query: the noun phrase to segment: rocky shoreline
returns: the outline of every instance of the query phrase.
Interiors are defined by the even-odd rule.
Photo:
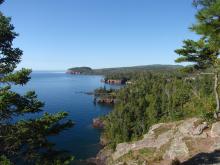
[[[92,124],[94,128],[103,129],[104,129],[105,124],[104,124],[103,120],[102,120],[99,118],[95,118],[94,117],[93,122]]]
[[[203,164],[213,163],[213,161],[217,161],[217,159],[220,164],[220,152],[218,155],[218,150],[220,150],[220,122],[216,122],[212,124],[208,124],[199,118],[192,118],[184,120],[175,122],[157,124],[152,126],[147,134],[145,134],[141,140],[129,143],[122,143],[117,145],[115,151],[106,147],[101,150],[96,157],[88,160],[88,162],[98,165],[136,165],[140,164],[147,165],[172,165],[173,163],[186,165],[192,163],[199,165],[199,162],[203,162]]]

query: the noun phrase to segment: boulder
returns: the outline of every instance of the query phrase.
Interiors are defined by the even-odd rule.
[[[101,150],[96,157],[95,161],[96,165],[106,165],[109,159],[110,159],[113,152],[113,150],[108,148],[105,148]]]
[[[197,118],[191,118],[193,119],[189,119],[181,123],[178,127],[179,132],[182,133],[182,136],[187,137],[202,138],[206,138],[207,136],[207,135],[205,132],[204,134],[204,130],[209,127],[208,126],[207,122],[201,122],[201,119]]]
[[[179,157],[188,157],[189,155],[189,151],[185,142],[182,141],[184,140],[178,139],[174,139],[171,144],[169,149],[166,152],[163,157],[164,159],[168,159],[173,160]]]
[[[158,136],[155,142],[155,146],[158,150],[159,149],[164,145],[167,143],[173,138],[174,134],[174,130],[170,129],[172,130],[167,130],[169,131],[165,132]]]
[[[96,128],[103,129],[104,127],[104,123],[100,118],[97,118],[93,119],[93,124],[92,124],[94,128]]]
[[[166,165],[170,164],[173,160],[177,160],[182,163],[197,155],[201,153],[206,153],[208,154],[220,149],[220,122],[213,123],[211,129],[208,127],[208,123],[204,122],[198,118],[192,118],[190,119],[168,123],[161,123],[154,125],[150,128],[148,133],[144,135],[142,139],[140,140],[128,143],[121,143],[117,145],[115,151],[100,160],[105,160],[104,164],[112,165],[121,164],[128,164],[132,165],[138,162],[138,164]]]
[[[217,123],[212,124],[211,133],[211,137],[220,137],[220,122],[215,122]]]
[[[199,125],[192,131],[192,135],[201,135],[206,128],[208,128],[208,126],[207,122],[203,122],[203,123]]]
[[[115,160],[128,153],[131,151],[134,151],[139,150],[145,148],[155,148],[159,149],[160,148],[171,140],[174,134],[174,131],[172,130],[168,130],[168,131],[161,134],[157,137],[154,135],[149,134],[151,135],[146,136],[141,140],[137,141],[133,143],[121,143],[117,145],[116,150],[112,156],[113,158],[113,160]]]
[[[194,130],[195,126],[195,123],[199,122],[200,119],[196,118],[193,118],[186,120],[181,123],[178,127],[179,132],[183,134],[183,136],[190,136]]]

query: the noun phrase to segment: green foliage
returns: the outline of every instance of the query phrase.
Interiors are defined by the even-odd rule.
[[[218,0],[194,0],[193,3],[194,6],[196,7],[200,7],[205,8],[210,6]]]
[[[105,79],[125,79],[127,80],[134,76],[136,73],[150,71],[162,72],[167,71],[172,71],[177,69],[178,68],[182,68],[182,66],[180,65],[147,65],[143,66],[125,67],[112,68],[96,69],[92,69],[88,67],[77,67],[68,69],[68,73],[80,72],[81,74],[96,75],[103,75],[107,78]]]
[[[215,78],[214,82],[214,93],[216,101],[216,110],[215,117],[220,116],[220,106],[218,90],[219,82],[218,84],[219,78],[219,59],[218,59],[220,52],[220,0],[194,0],[194,4],[198,9],[196,14],[196,18],[197,22],[191,28],[195,33],[201,35],[201,39],[197,41],[189,40],[183,41],[184,45],[181,49],[177,49],[175,52],[181,56],[175,62],[192,62],[195,69],[201,72],[201,71],[206,69],[210,69],[211,73],[208,74],[213,74]]]
[[[181,56],[175,62],[191,62],[192,66],[182,69],[181,67],[181,74],[161,72],[144,73],[141,76],[136,74],[134,83],[122,89],[118,94],[118,103],[112,113],[106,118],[107,125],[105,129],[105,134],[111,141],[111,146],[115,146],[117,143],[134,140],[139,138],[148,130],[151,125],[159,122],[163,122],[183,119],[188,117],[199,116],[209,121],[213,120],[214,109],[215,105],[218,113],[219,109],[218,83],[219,61],[218,57],[220,52],[220,0],[194,0],[194,6],[197,7],[198,11],[196,15],[197,23],[192,26],[191,30],[202,36],[198,41],[189,40],[185,40],[182,48],[175,51]],[[196,73],[207,70],[212,73],[207,75],[196,74],[195,71],[200,71]],[[215,75],[215,81],[213,81],[213,75]]]
[[[211,79],[210,75],[200,76],[199,77],[194,75],[188,76],[182,75],[178,73],[176,74],[172,73],[168,74],[150,73],[145,73],[145,75],[141,75],[134,83],[121,89],[117,95],[118,102],[116,105],[114,110],[107,116],[106,121],[105,135],[112,141],[110,145],[114,147],[117,144],[122,142],[135,140],[140,138],[148,131],[149,127],[156,123],[161,122],[180,120],[188,117],[197,116],[207,118],[209,114],[213,114],[215,104],[214,100],[212,87],[213,83]]]
[[[100,88],[96,89],[94,94],[96,99],[98,98],[101,99],[106,99],[104,98],[109,99],[115,99],[116,95],[116,94],[118,90],[110,88],[111,89],[107,89],[104,87],[105,88]]]
[[[12,165],[12,164],[8,158],[7,160],[7,157],[3,155],[1,156],[0,157],[0,164],[3,165]]]
[[[99,73],[106,75],[105,74],[117,73],[121,73],[128,72],[126,73],[133,72],[150,71],[162,71],[177,70],[175,69],[183,67],[180,65],[161,65],[157,64],[159,65],[147,65],[141,66],[125,67],[111,68],[97,69],[93,70],[96,72]]]
[[[183,48],[181,49],[176,50],[176,53],[180,55],[181,57],[176,60],[176,62],[193,62],[195,65],[196,69],[203,69],[211,67],[215,68],[219,65],[218,61],[218,57],[220,52],[220,0],[195,0],[194,5],[198,8],[198,12],[196,14],[196,18],[197,22],[191,28],[191,30],[195,32],[197,34],[201,35],[201,39],[197,41],[190,40],[186,40],[183,42],[184,44]]]
[[[105,94],[103,95],[107,94],[110,94],[116,91],[115,89],[109,88],[111,89],[106,89],[106,87],[102,88],[99,88],[95,90],[95,96],[99,96]]]
[[[21,120],[24,115],[31,113],[38,113],[42,111],[43,103],[37,99],[37,96],[34,91],[27,92],[25,95],[21,95],[11,90],[11,85],[24,85],[29,81],[31,70],[27,69],[22,69],[18,71],[14,71],[21,59],[22,51],[18,48],[13,48],[13,41],[18,35],[14,30],[14,26],[10,23],[11,19],[0,13],[0,147],[0,155],[6,155],[0,157],[0,164],[7,165],[14,163],[21,162],[28,164],[68,164],[68,162],[72,160],[71,156],[64,152],[56,150],[53,143],[48,140],[48,136],[53,136],[58,134],[62,131],[69,128],[73,125],[72,121],[64,121],[68,114],[64,112],[62,112],[55,114],[49,114],[45,113],[42,117],[31,119]],[[1,0],[0,4],[4,2]]]
[[[199,10],[198,11],[196,15],[197,23],[195,24],[191,27],[192,31],[196,32],[198,34],[203,36],[201,37],[208,39],[210,43],[218,48],[220,47],[219,45],[220,43],[220,0],[197,0],[196,3],[195,3]]]
[[[7,131],[7,137],[5,136],[3,140],[3,147],[6,149],[5,154],[10,155],[12,151],[13,152],[19,152],[23,151],[22,155],[21,155],[23,159],[30,161],[37,161],[42,160],[43,162],[47,160],[44,159],[48,159],[52,161],[57,158],[57,151],[53,150],[53,148],[54,144],[48,141],[48,136],[53,136],[58,134],[59,132],[72,126],[72,122],[70,121],[60,125],[59,121],[67,116],[67,113],[61,112],[54,115],[49,114],[45,113],[43,117],[37,119],[23,120],[18,121],[15,125],[11,125],[7,127],[11,129]],[[50,154],[50,157],[45,157],[45,155],[47,155]],[[40,150],[44,149],[44,151]]]
[[[71,73],[72,72],[80,72],[82,74],[93,74],[93,70],[91,68],[87,67],[74,67],[76,68],[71,68],[67,70]]]
[[[215,68],[219,65],[218,61],[218,57],[220,52],[220,0],[194,0],[194,5],[198,8],[198,12],[196,14],[196,18],[197,22],[191,28],[191,30],[195,32],[197,34],[201,35],[201,39],[197,41],[190,40],[186,40],[185,39],[183,48],[181,49],[176,50],[176,53],[180,55],[181,57],[176,60],[176,62],[191,62],[195,63],[195,67],[198,69],[202,69],[211,67]]]
[[[93,71],[97,74],[105,75],[105,78],[108,79],[118,79],[126,81],[127,80],[135,79],[138,77],[135,75],[139,75],[140,73],[151,72],[160,72],[173,71],[179,68],[182,68],[182,66],[178,65],[144,65],[146,66],[141,66],[127,67],[111,68],[101,69],[97,69]]]
[[[175,52],[180,55],[182,56],[175,61],[177,62],[192,62],[196,65],[193,66],[197,69],[205,69],[213,66],[217,63],[218,59],[218,49],[217,49],[205,41],[205,40],[202,39],[198,41],[197,42],[192,40],[186,40],[184,41],[184,45],[182,49],[177,49]]]
[[[0,79],[2,83],[11,83],[15,85],[25,85],[30,79],[30,77],[26,75],[28,75],[32,72],[31,71],[30,69],[26,69],[22,68],[21,70],[14,73],[10,73],[6,75],[8,76],[1,77]]]

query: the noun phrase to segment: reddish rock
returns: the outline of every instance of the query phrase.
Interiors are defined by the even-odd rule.
[[[99,98],[98,103],[105,104],[114,104],[115,103],[115,99],[105,98],[101,99],[100,100]]]
[[[103,129],[104,127],[104,123],[103,122],[100,118],[97,118],[93,119],[93,126],[94,128],[98,128]]]
[[[105,83],[112,84],[123,84],[123,81],[121,80],[109,79],[110,80],[106,80]]]

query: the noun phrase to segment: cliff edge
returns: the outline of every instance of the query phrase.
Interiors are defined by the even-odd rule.
[[[157,124],[152,126],[149,131],[141,140],[129,143],[122,143],[117,145],[115,151],[105,148],[98,154],[95,160],[96,164],[101,165],[143,165],[176,165],[181,164],[186,165],[213,164],[220,164],[220,152],[218,151],[220,148],[220,122],[216,122],[212,124],[209,124],[198,118],[192,118],[176,122],[164,123]]]

